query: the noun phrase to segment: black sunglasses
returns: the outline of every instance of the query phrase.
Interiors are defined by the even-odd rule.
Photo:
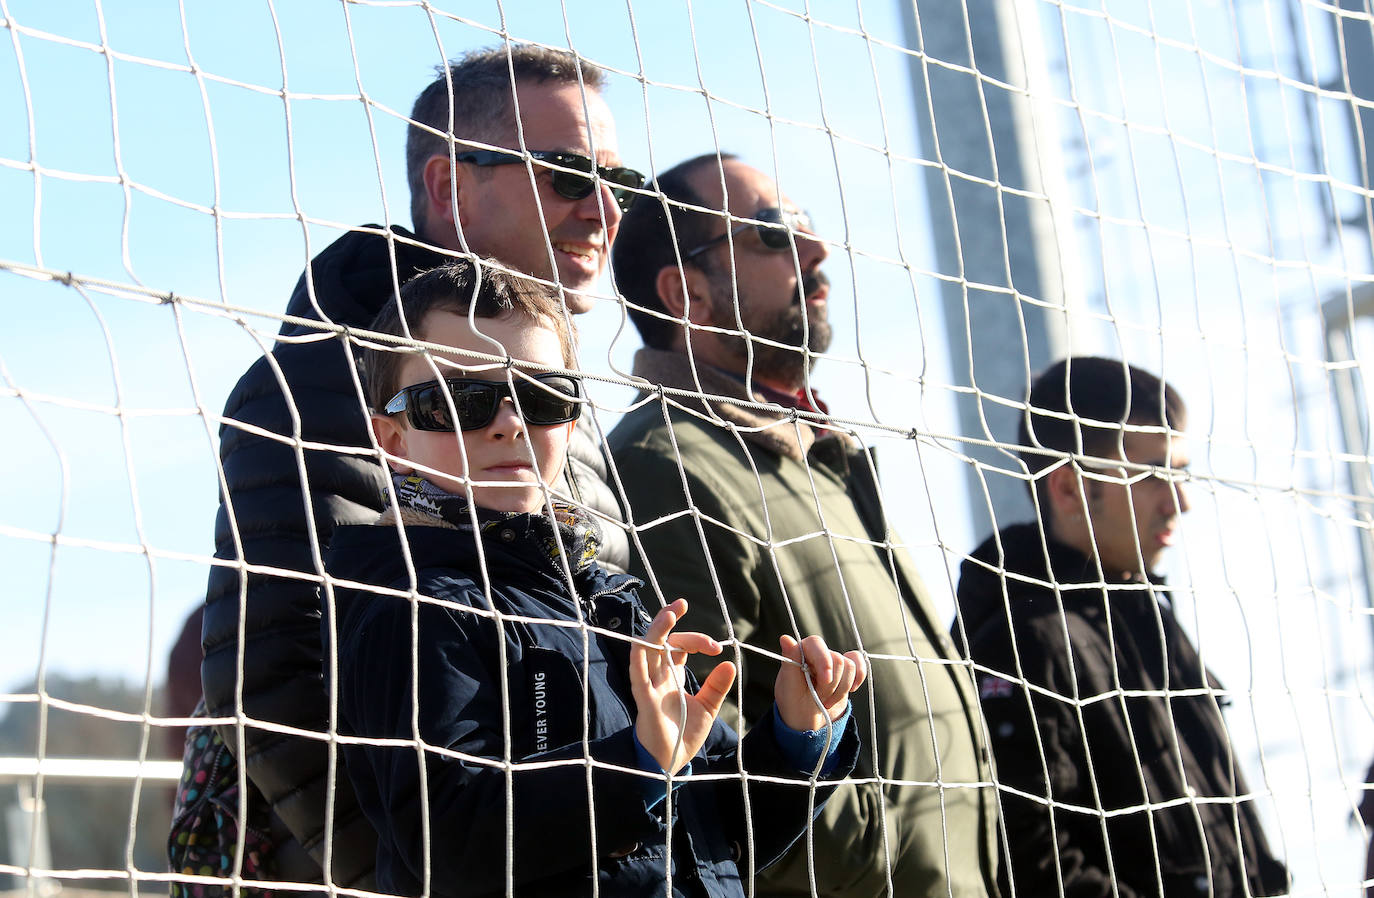
[[[452,408],[458,417],[458,430],[469,431],[484,428],[493,421],[503,399],[511,396],[524,422],[533,425],[555,425],[573,421],[581,416],[583,392],[580,378],[558,374],[540,374],[524,377],[516,374],[514,384],[462,378],[445,378],[443,384],[452,400]],[[388,401],[383,411],[387,416],[406,412],[411,428],[422,431],[455,432],[449,406],[438,382],[428,381],[403,388]]]
[[[644,187],[645,178],[641,173],[629,168],[598,166],[590,158],[574,153],[543,151],[531,151],[527,155],[533,159],[551,166],[552,187],[557,194],[571,200],[583,199],[591,194],[596,184],[590,175],[594,171],[603,182],[607,183],[616,202],[622,212],[628,211],[640,195],[633,191]],[[455,160],[481,166],[493,166],[522,163],[525,157],[520,153],[493,150],[477,150],[456,154]]]
[[[729,231],[703,242],[683,255],[684,261],[692,259],[717,244],[738,236],[751,228],[757,230],[762,245],[769,250],[786,251],[792,246],[791,234],[804,232],[808,234],[814,233],[810,217],[804,212],[770,207],[758,210],[751,216],[754,220],[742,223]]]

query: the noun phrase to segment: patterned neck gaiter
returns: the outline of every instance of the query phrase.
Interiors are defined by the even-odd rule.
[[[576,573],[586,569],[595,561],[600,545],[600,530],[592,518],[569,504],[553,502],[554,519],[542,513],[500,512],[477,507],[475,515],[478,527],[483,535],[513,524],[534,536],[550,560],[556,565],[563,550],[567,550],[571,571]],[[471,532],[473,519],[466,497],[451,494],[419,475],[392,473],[392,480],[399,506],[443,521],[462,531]]]

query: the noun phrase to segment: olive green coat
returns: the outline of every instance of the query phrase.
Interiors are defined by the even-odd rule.
[[[607,437],[643,553],[632,544],[632,569],[660,596],[690,600],[684,627],[739,640],[724,653],[742,666],[743,717],[729,704],[724,718],[739,730],[771,706],[779,634],[821,634],[835,650],[862,649],[871,661],[869,682],[853,697],[863,746],[854,780],[834,795],[816,825],[811,862],[804,841],[775,866],[759,875],[758,895],[810,895],[808,865],[813,863],[819,895],[978,896],[995,893],[995,799],[972,678],[953,648],[905,551],[886,541],[871,457],[846,436],[833,434],[817,440],[809,424],[730,403],[647,393]],[[666,387],[697,390],[686,355],[645,349],[637,354],[634,374]],[[742,383],[716,370],[699,369],[701,389],[714,396],[748,399]]]

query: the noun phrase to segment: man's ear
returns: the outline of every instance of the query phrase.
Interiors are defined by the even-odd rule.
[[[458,231],[455,219],[455,207],[457,192],[461,185],[461,172],[456,171],[447,153],[431,156],[423,167],[423,178],[427,203],[426,222],[427,238],[445,248],[458,249],[457,235]]]
[[[392,470],[402,474],[410,474],[415,470],[401,459],[408,457],[406,438],[408,430],[395,416],[372,414],[370,418],[372,430],[381,449],[393,458],[388,460]]]
[[[680,268],[676,265],[665,266],[659,270],[656,280],[656,290],[667,314],[680,319],[686,310],[690,321],[695,324],[709,324],[711,310],[709,280],[705,273],[691,264],[685,264]]]
[[[1085,511],[1084,483],[1075,465],[1070,461],[1066,461],[1047,475],[1044,488],[1048,496],[1056,519],[1064,520],[1082,516]]]

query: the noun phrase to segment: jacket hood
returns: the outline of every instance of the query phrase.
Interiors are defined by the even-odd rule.
[[[394,287],[405,283],[417,274],[445,263],[450,256],[425,244],[413,234],[397,226],[364,225],[343,235],[311,261],[297,283],[286,310],[287,315],[326,321],[349,327],[366,327],[395,293]],[[314,333],[312,329],[288,323],[282,326],[281,336],[290,336]]]

